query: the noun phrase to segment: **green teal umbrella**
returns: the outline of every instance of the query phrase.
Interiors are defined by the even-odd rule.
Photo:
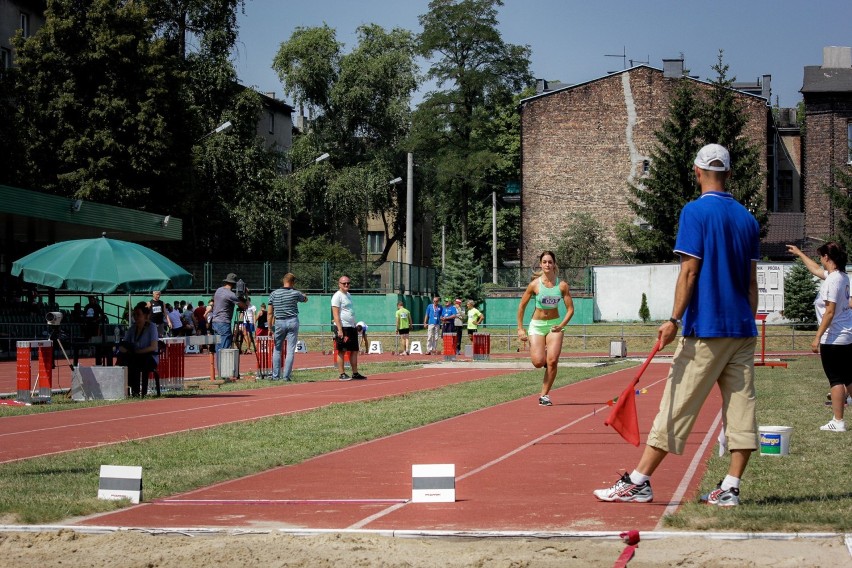
[[[72,240],[53,244],[32,253],[14,262],[10,273],[14,276],[23,275],[24,281],[44,286],[73,291],[105,294],[118,292],[129,293],[164,289],[168,287],[187,288],[192,284],[192,275],[169,259],[146,247],[136,243],[101,237],[102,238]]]

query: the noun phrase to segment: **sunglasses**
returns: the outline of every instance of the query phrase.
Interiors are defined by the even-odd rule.
[[[350,285],[350,282],[348,281],[346,282],[340,282],[340,284],[345,286]]]

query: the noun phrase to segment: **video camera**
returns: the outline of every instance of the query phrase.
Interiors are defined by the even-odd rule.
[[[63,316],[63,312],[47,312],[45,315],[45,319],[48,325],[59,326],[61,323]]]
[[[236,283],[234,291],[239,301],[243,302],[247,301],[249,291],[246,286],[245,282],[241,278]]]

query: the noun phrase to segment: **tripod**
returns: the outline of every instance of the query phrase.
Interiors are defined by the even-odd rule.
[[[48,323],[48,328],[50,331],[49,338],[53,343],[54,345],[58,345],[65,359],[69,366],[71,373],[71,383],[73,383],[73,378],[76,371],[74,366],[67,354],[61,340],[61,329],[59,324]],[[57,371],[57,389],[61,390],[59,382],[59,374]],[[71,396],[71,384],[69,384],[67,396]],[[57,368],[54,360],[53,364],[53,368]],[[35,390],[34,388],[33,393],[34,395]]]

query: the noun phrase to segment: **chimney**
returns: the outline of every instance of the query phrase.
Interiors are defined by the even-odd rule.
[[[678,59],[663,59],[663,74],[664,78],[680,78],[683,76],[684,66],[684,58]]]
[[[847,69],[852,67],[852,47],[827,46],[823,48],[823,63],[822,68],[839,69]]]
[[[548,85],[546,80],[544,79],[536,79],[536,94],[540,94],[547,91],[548,89]]]
[[[771,75],[762,75],[762,89],[761,96],[766,99],[768,103],[771,103]]]

